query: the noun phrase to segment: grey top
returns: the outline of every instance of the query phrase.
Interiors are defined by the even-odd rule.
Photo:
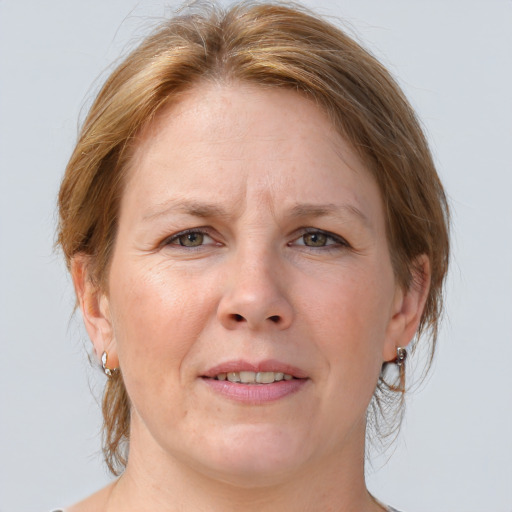
[[[386,507],[388,508],[388,512],[399,512],[399,511],[391,507]],[[64,510],[60,509],[56,509],[56,510],[51,511],[53,512],[64,512]]]

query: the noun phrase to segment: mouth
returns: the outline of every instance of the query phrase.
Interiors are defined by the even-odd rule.
[[[267,360],[255,363],[251,363],[243,360],[237,360],[219,364],[207,370],[202,376],[204,378],[235,383],[252,384],[269,384],[282,381],[290,381],[296,379],[307,379],[308,375],[301,369],[291,365],[275,360]]]
[[[281,372],[270,372],[238,371],[240,372],[222,372],[213,377],[215,380],[246,384],[270,384],[284,380],[289,381],[295,378],[293,375]]]
[[[300,391],[310,379],[305,372],[297,368],[277,361],[269,360],[254,364],[243,361],[233,361],[215,366],[207,371],[201,377],[211,390],[229,399],[250,404],[261,404],[276,401]]]

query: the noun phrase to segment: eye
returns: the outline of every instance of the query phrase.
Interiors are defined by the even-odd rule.
[[[304,245],[314,247],[320,247],[324,246],[328,244],[329,238],[325,233],[318,232],[316,233],[306,233],[302,238]]]
[[[174,240],[175,244],[177,242],[179,245],[189,247],[196,247],[202,245],[205,237],[203,233],[196,232],[188,233],[187,234],[181,235]]]
[[[292,244],[297,245],[304,246],[314,248],[319,248],[333,246],[339,246],[348,247],[349,244],[342,238],[336,235],[326,232],[319,230],[311,230],[304,233],[297,239]]]
[[[164,245],[171,245],[184,247],[191,248],[196,248],[205,245],[209,245],[215,243],[213,239],[205,232],[200,230],[186,230],[188,231],[181,232],[174,235],[165,240]]]

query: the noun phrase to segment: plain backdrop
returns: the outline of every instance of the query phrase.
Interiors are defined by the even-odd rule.
[[[447,314],[440,337],[437,358],[430,378],[408,401],[408,411],[400,439],[386,457],[380,457],[368,471],[368,485],[379,499],[407,512],[512,512],[512,163],[512,0],[336,0],[309,1],[305,3],[323,14],[343,18],[343,25],[391,69],[420,115],[426,130],[453,209],[453,260],[447,288]],[[61,256],[53,251],[56,193],[76,137],[79,115],[90,102],[113,62],[177,5],[154,1],[112,0],[0,0],[0,505],[0,512],[46,511],[76,501],[110,480],[101,461],[99,439],[100,417],[97,401],[105,378],[87,360],[88,343],[79,318],[71,318],[75,298]]]

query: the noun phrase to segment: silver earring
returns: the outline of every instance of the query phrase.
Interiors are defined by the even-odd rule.
[[[114,373],[119,369],[115,368],[113,369],[107,367],[108,355],[108,354],[105,350],[102,354],[101,359],[103,370],[105,374],[109,377],[112,377]]]
[[[395,361],[394,361],[397,366],[402,367],[404,364],[407,357],[407,352],[405,348],[403,347],[397,347],[397,355]]]

